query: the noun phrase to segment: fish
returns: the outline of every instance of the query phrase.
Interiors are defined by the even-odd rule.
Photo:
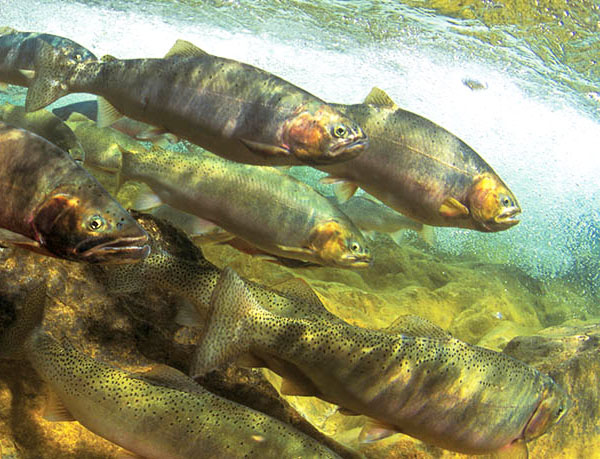
[[[83,162],[85,158],[85,153],[81,144],[71,129],[59,118],[50,112],[45,110],[40,110],[33,113],[27,113],[23,107],[6,103],[0,106],[0,120],[10,125],[24,129],[43,137],[63,150],[67,151],[76,161]]]
[[[227,159],[252,164],[267,165],[315,164],[345,161],[362,153],[368,146],[368,139],[358,124],[342,115],[322,100],[286,81],[261,69],[239,62],[211,55],[188,42],[178,40],[165,58],[121,60],[108,56],[101,62],[77,62],[45,44],[39,54],[26,99],[26,110],[33,111],[46,106],[64,95],[75,92],[86,92],[99,96],[98,124],[106,127],[124,115],[185,139]]]
[[[414,231],[427,243],[431,245],[435,242],[435,236],[433,232],[433,228],[429,226],[404,216],[385,205],[374,200],[366,196],[354,196],[343,202],[335,201],[336,205],[353,221],[365,236],[373,236],[374,232],[384,233],[388,233],[397,245],[401,246],[400,238],[405,229]]]
[[[0,239],[32,251],[68,260],[90,263],[132,263],[144,258],[149,254],[148,235],[93,177],[66,152],[36,134],[0,122],[0,192],[4,202],[0,209],[0,226],[2,234]]]
[[[283,422],[259,412],[211,393],[174,368],[157,364],[147,371],[134,373],[125,371],[92,358],[78,350],[67,341],[60,342],[43,329],[39,322],[45,303],[45,298],[37,288],[26,295],[19,310],[27,312],[19,317],[11,330],[0,337],[0,342],[8,342],[14,350],[20,343],[23,349],[22,354],[49,387],[50,393],[44,415],[50,421],[77,421],[91,431],[124,448],[138,457],[151,459],[228,458],[263,458],[267,457],[314,458],[338,458],[339,456],[315,440]]]
[[[385,92],[378,88],[373,88],[362,104],[347,105],[332,104],[340,111],[358,122],[368,134],[370,141],[368,150],[362,155],[343,163],[317,166],[328,175],[321,182],[336,185],[336,194],[342,201],[348,199],[359,187],[388,206],[406,216],[427,225],[442,227],[455,227],[487,232],[503,231],[517,225],[521,208],[514,194],[488,164],[470,147],[456,136],[432,122],[418,115],[399,108]]]
[[[178,141],[177,137],[169,133],[158,133],[153,126],[125,117],[124,117],[111,124],[111,128],[115,129],[137,140],[144,141],[149,141],[158,146],[165,147]],[[79,113],[96,122],[97,118],[98,104],[96,100],[88,100],[86,101],[78,102],[55,108],[51,111],[57,116],[65,122],[73,113]]]
[[[295,368],[304,378],[287,386],[295,389],[294,395],[313,395],[340,406],[346,413],[361,414],[371,417],[371,422],[358,438],[362,441],[374,441],[399,431],[430,444],[450,450],[470,454],[499,453],[507,455],[526,454],[527,442],[540,436],[564,417],[570,406],[569,396],[552,378],[509,356],[438,334],[431,336],[416,336],[409,334],[414,322],[405,330],[397,322],[392,330],[371,330],[351,325],[340,320],[333,322],[327,318],[319,319],[318,312],[309,317],[291,317],[267,310],[252,293],[244,281],[230,268],[226,268],[214,289],[208,323],[198,350],[195,369],[198,374],[204,374],[241,354],[250,353],[267,363],[276,372],[281,363]]]
[[[0,32],[0,82],[5,85],[9,84],[28,87],[31,80],[31,74],[34,70],[34,66],[37,56],[44,44],[51,47],[67,58],[76,62],[85,62],[98,60],[90,50],[67,38],[55,35],[43,33],[17,31],[8,27],[1,27]]]
[[[120,164],[120,180],[132,180],[144,183],[152,189],[153,193],[140,196],[133,208],[146,209],[165,204],[213,223],[275,257],[305,261],[320,265],[347,268],[366,268],[373,262],[370,249],[359,229],[332,203],[308,185],[273,167],[247,165],[226,160],[203,150],[198,149],[185,153],[155,148],[148,150],[139,145],[130,151],[121,148],[120,157],[114,160],[111,153],[109,167]],[[94,145],[88,145],[88,139],[95,139],[102,134],[92,121],[70,124],[86,148],[90,164],[101,167],[105,155],[100,150],[96,160]],[[120,135],[112,136],[118,146]]]

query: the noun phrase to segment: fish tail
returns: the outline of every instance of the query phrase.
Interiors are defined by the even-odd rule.
[[[69,70],[76,65],[76,62],[71,61],[58,50],[48,44],[40,40],[39,47],[34,64],[35,72],[30,78],[29,88],[27,92],[25,108],[27,112],[32,112],[43,108],[60,98],[70,93],[70,89],[66,83],[70,72]]]
[[[15,318],[0,336],[0,359],[19,359],[23,357],[27,340],[33,335],[35,330],[40,327],[43,319],[46,301],[46,294],[47,290],[45,282],[40,282],[32,288],[27,291],[25,296],[14,302]]]
[[[212,294],[210,318],[204,330],[202,341],[196,351],[190,374],[194,378],[205,374],[247,352],[252,344],[252,322],[258,314],[267,313],[258,303],[247,287],[243,279],[230,267],[224,269]]]

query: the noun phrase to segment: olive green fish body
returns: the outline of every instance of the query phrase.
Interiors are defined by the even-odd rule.
[[[457,137],[429,120],[399,108],[390,100],[383,104],[372,104],[369,96],[364,104],[333,106],[361,124],[371,139],[369,148],[364,154],[347,162],[318,167],[332,176],[357,185],[398,212],[427,225],[460,227],[484,231],[499,231],[515,225],[519,221],[514,218],[521,210],[513,194],[487,163],[472,149]]]
[[[370,330],[315,316],[305,318],[291,317],[270,312],[261,306],[234,272],[227,268],[215,290],[210,322],[198,352],[199,369],[207,370],[238,353],[250,352],[267,362],[273,357],[295,367],[316,390],[316,395],[355,413],[370,416],[391,430],[399,431],[444,448],[467,453],[487,453],[510,447],[513,443],[530,439],[542,433],[566,411],[568,403],[566,394],[547,376],[513,358],[451,338],[432,338]],[[543,428],[530,429],[530,421],[547,401],[551,401],[552,408],[544,407]]]
[[[28,32],[21,32],[6,28],[0,31],[0,82],[28,87],[30,80],[20,70],[34,70],[35,60],[42,46],[42,42],[52,46],[65,56],[75,61],[80,62],[96,60],[95,56],[89,50],[69,39],[51,34]]]
[[[0,211],[0,227],[16,236],[15,242],[28,248],[62,258],[76,261],[124,263],[138,260],[148,255],[147,234],[132,218],[104,189],[100,184],[65,152],[46,140],[30,132],[0,123],[0,191],[3,201]]]
[[[106,62],[78,64],[68,60],[47,46],[36,67],[36,77],[27,98],[28,110],[41,108],[60,96],[73,92],[86,92],[98,95],[109,102],[118,112],[129,117],[158,127],[190,141],[226,158],[241,162],[257,164],[276,164],[325,163],[350,159],[362,152],[368,143],[360,127],[344,117],[321,100],[286,81],[253,66],[211,55],[189,45],[182,53],[173,52],[164,59],[152,59],[110,60]]]
[[[0,120],[6,123],[32,132],[50,141],[63,150],[71,154],[74,159],[83,162],[85,157],[85,153],[81,144],[72,130],[58,117],[49,111],[43,110],[36,111],[35,113],[27,113],[24,107],[17,106],[7,103],[0,107]]]
[[[72,417],[93,432],[143,457],[162,459],[270,457],[337,457],[334,453],[307,436],[287,425],[266,415],[212,394],[188,379],[188,388],[182,390],[148,377],[134,375],[94,360],[69,346],[63,346],[42,331],[32,335],[27,344],[27,351],[31,364],[48,384]]]
[[[332,203],[309,186],[274,168],[254,166],[232,162],[207,153],[180,153],[157,149],[135,153],[123,152],[121,176],[146,183],[164,202],[178,209],[212,222],[263,250],[274,255],[326,265],[344,267],[364,267],[370,263],[371,257],[360,230]]]

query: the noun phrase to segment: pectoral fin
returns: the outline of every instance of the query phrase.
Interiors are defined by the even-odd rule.
[[[334,193],[339,203],[344,203],[354,195],[358,188],[357,184],[342,178],[330,176],[320,179],[320,183],[325,184],[329,184],[334,185]]]
[[[456,217],[469,215],[469,209],[461,203],[455,198],[449,197],[442,204],[439,209],[440,215],[451,218]]]
[[[492,459],[529,459],[527,444],[523,440],[519,440],[514,442],[508,446],[501,449],[493,453],[491,456]]]
[[[43,416],[47,421],[58,422],[70,422],[76,420],[64,405],[61,399],[53,391],[49,391],[48,397],[44,411]]]
[[[115,107],[112,104],[102,97],[98,97],[98,103],[97,124],[99,128],[107,127],[111,125],[123,117],[124,115]]]
[[[244,139],[239,140],[252,152],[261,156],[266,157],[271,157],[275,156],[279,157],[284,156],[292,156],[289,150],[281,147],[248,140]]]
[[[150,191],[146,191],[139,194],[136,198],[133,204],[133,207],[138,210],[147,210],[155,208],[163,204],[163,203],[159,196],[154,193],[155,192]]]
[[[370,419],[361,431],[358,438],[360,443],[368,443],[380,440],[386,438],[399,432],[396,428],[390,425],[373,419]]]

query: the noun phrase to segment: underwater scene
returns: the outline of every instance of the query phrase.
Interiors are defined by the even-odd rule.
[[[0,459],[217,458],[600,458],[600,33],[600,5],[595,1],[460,0],[348,1],[252,0],[0,0],[0,443]]]

